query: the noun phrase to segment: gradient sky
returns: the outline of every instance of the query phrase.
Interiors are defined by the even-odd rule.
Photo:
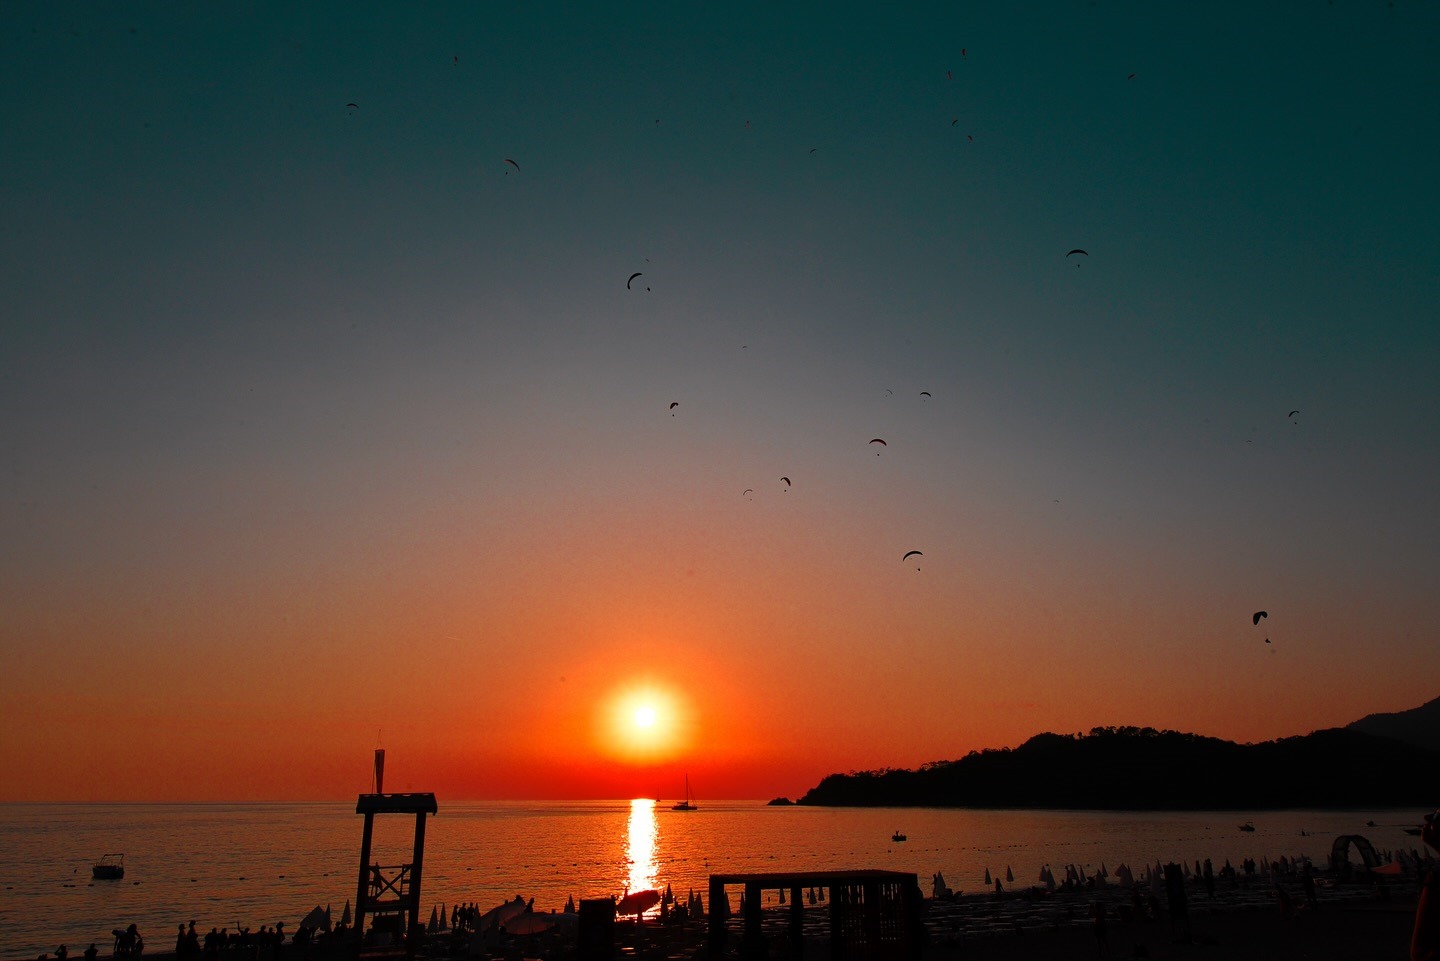
[[[0,7],[0,583],[0,799],[337,798],[365,788],[376,734],[390,753],[387,786],[468,798],[678,796],[687,772],[699,798],[799,795],[827,772],[916,764],[1103,724],[1153,725],[1248,741],[1299,734],[1435,698],[1440,629],[1440,333],[1439,6],[1407,0],[1184,5],[1098,1],[912,8],[550,7],[518,3],[245,5],[8,3]],[[624,722],[642,701],[658,714],[648,733]]]

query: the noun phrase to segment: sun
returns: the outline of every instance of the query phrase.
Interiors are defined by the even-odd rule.
[[[639,764],[651,764],[672,758],[682,751],[690,740],[688,709],[685,699],[671,686],[657,681],[633,681],[613,692],[602,704],[596,731],[597,742],[607,754],[619,760]]]

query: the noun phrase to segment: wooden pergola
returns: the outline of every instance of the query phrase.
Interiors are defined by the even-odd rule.
[[[923,898],[915,874],[880,870],[841,871],[711,874],[709,882],[709,943],[711,958],[719,958],[725,947],[728,910],[727,885],[744,886],[744,907],[741,952],[748,957],[764,957],[768,950],[762,928],[762,893],[769,890],[787,891],[789,896],[787,936],[791,946],[790,957],[803,957],[805,892],[809,887],[827,890],[831,961],[919,961],[923,936],[921,912]]]

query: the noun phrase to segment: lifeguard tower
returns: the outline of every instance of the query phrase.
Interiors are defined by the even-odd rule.
[[[424,934],[420,913],[426,815],[438,813],[434,793],[387,794],[383,792],[384,749],[375,751],[374,793],[358,795],[357,813],[365,815],[359,864],[353,940],[361,954],[398,954],[402,944],[406,959],[414,959]],[[406,864],[387,866],[370,863],[374,820],[376,814],[412,814],[416,817],[412,861]],[[364,938],[367,914],[371,919],[371,940]]]

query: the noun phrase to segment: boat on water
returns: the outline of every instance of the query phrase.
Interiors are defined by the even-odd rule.
[[[675,811],[695,811],[699,808],[693,803],[688,780],[688,775],[685,776],[685,784],[684,799],[672,805],[671,809]]]
[[[907,835],[897,830],[892,835],[892,842],[903,842],[907,840]]]
[[[92,866],[92,878],[98,880],[119,880],[124,878],[125,871],[124,866],[124,854],[105,854],[101,860]]]
[[[1243,823],[1238,826],[1240,831],[1245,832],[1253,832],[1256,830],[1252,822],[1246,821],[1248,822]]]

